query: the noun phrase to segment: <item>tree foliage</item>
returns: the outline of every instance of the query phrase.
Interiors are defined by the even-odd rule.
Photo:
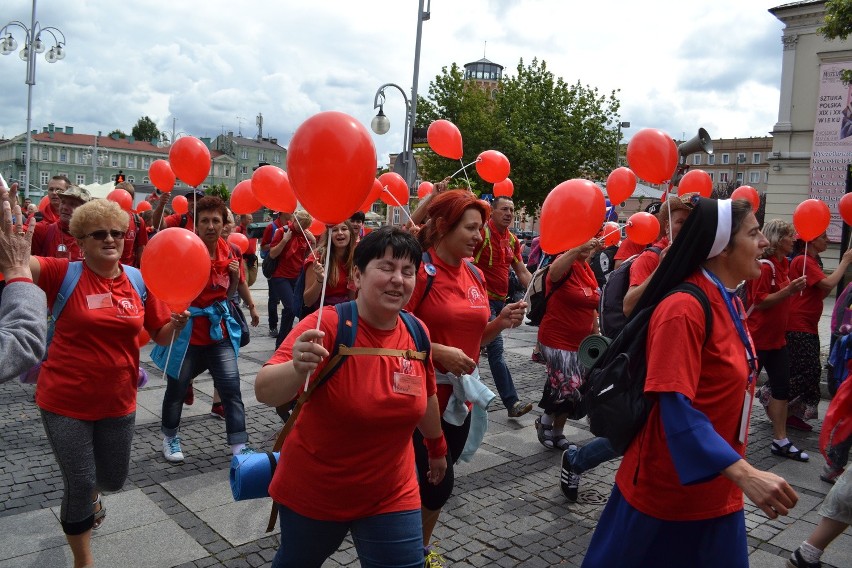
[[[136,140],[151,141],[157,141],[160,137],[160,132],[153,120],[146,115],[140,118],[132,129],[131,134]]]
[[[816,30],[828,40],[836,39],[845,40],[852,33],[852,3],[848,0],[828,0],[825,4],[825,25]],[[852,70],[848,69],[844,69],[841,73],[841,78],[845,84],[852,83]]]
[[[122,131],[123,130],[117,129],[113,129],[108,135],[108,137],[113,137],[114,135],[118,138],[123,139],[127,137],[127,134]]]
[[[490,149],[501,151],[509,158],[515,190],[515,201],[531,210],[537,209],[551,189],[566,179],[581,177],[596,180],[603,179],[612,170],[617,134],[616,124],[620,104],[614,91],[607,95],[600,94],[597,89],[580,83],[569,84],[548,70],[545,62],[534,59],[528,66],[519,61],[515,75],[504,77],[495,98],[471,81],[465,81],[463,71],[455,64],[445,69],[430,83],[428,99],[418,99],[418,126],[425,126],[442,117],[456,124],[463,135],[464,163],[472,163],[482,151]],[[459,163],[438,156],[428,149],[421,153],[423,160],[423,178],[437,181],[461,168]],[[492,186],[480,179],[472,166],[468,172],[473,189],[489,194]],[[461,185],[462,173],[454,179],[454,185]]]
[[[214,184],[208,187],[204,192],[206,195],[220,197],[226,204],[230,198],[231,193],[228,189],[225,183],[217,183],[219,184]]]

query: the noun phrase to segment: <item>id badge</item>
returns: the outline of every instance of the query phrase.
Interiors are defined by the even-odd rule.
[[[110,293],[103,293],[101,294],[91,294],[86,296],[87,306],[91,310],[113,307],[112,297]]]
[[[750,417],[753,406],[754,395],[748,388],[745,393],[743,405],[738,432],[738,439],[741,444],[745,444],[747,437],[750,421]]]
[[[395,372],[393,378],[393,392],[413,396],[421,396],[422,388],[422,378],[416,375],[407,374],[400,372]]]

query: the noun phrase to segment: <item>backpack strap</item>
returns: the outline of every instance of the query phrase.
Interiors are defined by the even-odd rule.
[[[180,220],[179,226],[182,228],[186,228],[187,227],[189,218],[188,219],[188,214],[182,214]]]
[[[131,284],[142,301],[143,306],[147,300],[147,290],[140,270],[134,267],[126,265],[122,265],[122,267]]]
[[[50,316],[46,340],[46,346],[51,343],[54,332],[55,324],[64,308],[66,303],[76,286],[82,274],[83,268],[82,261],[69,262],[68,268],[60,286],[58,293],[54,301]]]
[[[425,288],[420,300],[420,303],[422,303],[430,293],[434,280],[436,274],[430,274],[430,271],[428,269],[424,269],[427,275]],[[425,265],[432,265],[432,260],[431,256],[429,252],[424,250],[422,253],[422,257],[421,262]]]

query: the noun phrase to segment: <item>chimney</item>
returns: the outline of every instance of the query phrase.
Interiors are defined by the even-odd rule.
[[[71,135],[69,134],[73,134],[73,127],[71,126],[66,126],[65,129],[65,133]]]
[[[42,133],[47,133],[49,131],[48,128],[49,127],[43,127]],[[35,134],[35,131],[34,132]]]
[[[135,140],[134,136],[130,135],[129,134],[126,138],[126,139],[129,144],[133,144],[135,141]]]
[[[270,143],[277,145],[278,141],[278,139],[276,138],[271,138],[269,139]]]
[[[233,131],[228,131],[227,135],[229,138],[233,138]]]

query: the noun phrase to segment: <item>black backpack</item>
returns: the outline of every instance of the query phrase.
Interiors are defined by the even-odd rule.
[[[628,319],[624,312],[624,298],[630,287],[630,268],[639,255],[634,255],[626,260],[616,269],[609,274],[606,284],[602,288],[599,306],[600,330],[605,337],[613,339],[624,329]],[[658,256],[662,250],[658,247],[651,246],[646,249],[655,252]]]
[[[607,438],[618,455],[623,455],[630,443],[645,423],[653,403],[643,395],[647,368],[646,346],[649,323],[656,305],[645,308],[635,314],[598,360],[584,373],[583,398],[591,430],[596,436]],[[683,282],[663,297],[679,292],[685,292],[693,296],[701,303],[705,317],[705,344],[712,330],[712,315],[708,298],[700,288],[690,282]]]

